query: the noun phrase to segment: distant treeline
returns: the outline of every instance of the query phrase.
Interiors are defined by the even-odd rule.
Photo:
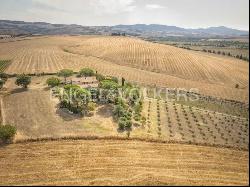
[[[126,33],[114,32],[115,33],[111,33],[111,36],[126,36]]]

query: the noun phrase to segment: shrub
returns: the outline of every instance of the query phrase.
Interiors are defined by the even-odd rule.
[[[59,78],[53,77],[49,77],[51,78],[48,78],[46,82],[48,86],[53,87],[58,86],[61,82]]]
[[[96,107],[96,103],[93,102],[89,102],[88,105],[88,111],[94,111]]]
[[[141,117],[139,114],[135,114],[134,117],[135,122],[136,121],[140,121]]]
[[[16,127],[9,125],[0,125],[0,140],[5,143],[12,140],[14,137],[16,133]]]

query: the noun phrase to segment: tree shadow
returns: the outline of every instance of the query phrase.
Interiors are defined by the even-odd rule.
[[[49,91],[50,89],[50,87],[46,87],[42,89],[45,91]]]
[[[13,90],[12,89],[10,93],[12,94],[16,94],[21,93],[29,90],[27,89],[29,88],[17,88]]]
[[[56,109],[56,114],[60,117],[65,121],[73,121],[79,119],[83,119],[81,118],[85,117],[79,114],[73,114],[69,112],[66,108],[60,108],[60,104],[57,104]]]
[[[97,109],[96,114],[100,116],[105,118],[109,118],[112,117],[112,106],[110,105],[104,104],[106,105],[102,105]]]

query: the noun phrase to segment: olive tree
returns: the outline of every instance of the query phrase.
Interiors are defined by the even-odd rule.
[[[73,75],[74,74],[73,70],[67,69],[63,69],[58,72],[58,76],[63,77],[64,77],[64,81],[66,84],[67,78],[68,77],[69,77]]]
[[[31,77],[27,75],[23,74],[17,76],[15,84],[18,86],[22,86],[23,88],[27,88],[28,86],[31,82]]]

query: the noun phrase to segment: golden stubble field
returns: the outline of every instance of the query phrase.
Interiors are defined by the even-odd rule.
[[[127,37],[95,36],[52,36],[48,37],[42,37],[13,42],[4,43],[0,43],[0,59],[11,59],[12,63],[6,70],[7,73],[31,73],[56,72],[63,68],[70,68],[76,71],[83,67],[88,67],[96,69],[99,73],[120,77],[125,77],[127,80],[147,85],[155,85],[160,87],[187,88],[185,89],[197,88],[201,94],[247,102],[248,102],[248,89],[249,85],[248,80],[249,69],[249,64],[243,61],[227,57],[222,57],[196,52],[186,50],[160,44],[156,44],[133,38]],[[238,83],[239,89],[235,88]]]
[[[0,174],[0,184],[3,185],[248,185],[248,152],[189,145],[151,143],[136,141],[102,140],[74,141],[67,141],[42,142],[19,144],[14,144],[0,149],[0,161],[1,165]]]

